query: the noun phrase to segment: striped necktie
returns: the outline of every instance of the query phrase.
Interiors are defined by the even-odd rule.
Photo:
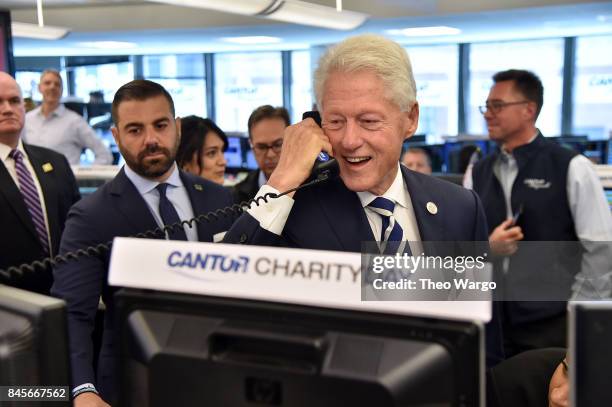
[[[402,253],[405,248],[408,253],[410,251],[409,247],[405,242],[403,230],[402,228],[393,215],[395,204],[392,200],[382,197],[378,197],[368,204],[368,208],[380,215],[382,220],[382,227],[380,239],[381,245],[381,251],[385,254],[394,254],[399,252]]]
[[[30,215],[45,254],[49,254],[49,246],[47,229],[38,191],[33,178],[26,166],[23,160],[23,155],[18,149],[13,149],[9,155],[15,162],[15,166],[19,187],[22,197]]]

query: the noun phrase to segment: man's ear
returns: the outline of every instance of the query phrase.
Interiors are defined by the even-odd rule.
[[[529,118],[533,120],[535,123],[536,119],[537,106],[535,102],[529,102],[527,103],[526,104],[526,111],[529,116]]]
[[[415,102],[409,111],[403,112],[402,113],[405,117],[404,141],[405,140],[413,136],[416,131],[418,127],[419,113],[419,107],[418,102]]]
[[[119,133],[116,127],[114,125],[112,128],[111,126],[111,131],[116,144],[119,145],[120,145],[119,138]]]
[[[180,117],[176,117],[175,120],[176,131],[179,143],[180,143],[181,137],[181,119]]]

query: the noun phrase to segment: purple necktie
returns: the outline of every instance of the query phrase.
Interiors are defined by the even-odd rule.
[[[38,192],[31,174],[23,162],[23,154],[19,151],[15,149],[10,152],[9,157],[13,158],[15,162],[15,167],[17,175],[20,191],[34,225],[45,254],[49,254],[49,247],[47,230]]]

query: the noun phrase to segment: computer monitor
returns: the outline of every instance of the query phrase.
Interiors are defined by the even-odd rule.
[[[573,407],[592,407],[612,404],[612,388],[610,384],[610,377],[609,370],[612,365],[612,352],[610,346],[612,342],[612,301],[576,303],[570,306],[570,350],[569,354],[570,370],[570,393]]]
[[[482,327],[474,323],[302,306],[240,299],[201,296],[131,289],[125,289],[116,294],[117,326],[120,350],[120,406],[158,407],[171,405],[190,406],[310,406],[481,406],[481,370],[484,365]]]
[[[612,188],[604,188],[604,192],[608,202],[611,211],[612,213]]]
[[[0,386],[16,385],[21,386],[70,386],[70,375],[66,313],[65,303],[61,300],[11,287],[0,285]],[[66,404],[42,403],[47,406]]]

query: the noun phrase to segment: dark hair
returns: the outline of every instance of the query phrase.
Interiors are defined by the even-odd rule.
[[[171,95],[166,91],[164,87],[157,83],[147,80],[138,79],[127,83],[120,87],[115,94],[112,104],[112,115],[113,123],[117,126],[119,120],[118,115],[118,107],[123,102],[133,100],[142,101],[159,96],[164,96],[169,104],[172,116],[175,117],[175,110],[173,101]]]
[[[248,127],[249,137],[251,137],[251,131],[253,127],[259,122],[265,119],[280,119],[284,121],[286,126],[290,126],[290,120],[288,111],[283,107],[274,107],[270,105],[264,105],[255,109],[251,114],[248,120]]]
[[[201,154],[205,139],[209,132],[213,132],[219,136],[223,142],[223,151],[225,152],[228,147],[228,140],[226,134],[211,120],[207,118],[206,119],[193,115],[181,118],[181,139],[176,156],[176,161],[179,167],[182,168],[191,161],[193,156],[197,152],[198,165],[202,167]]]
[[[505,81],[513,81],[514,88],[524,96],[527,100],[536,104],[536,113],[535,117],[537,120],[543,105],[543,86],[539,77],[532,72],[524,70],[512,69],[496,73],[493,77],[494,84]]]

